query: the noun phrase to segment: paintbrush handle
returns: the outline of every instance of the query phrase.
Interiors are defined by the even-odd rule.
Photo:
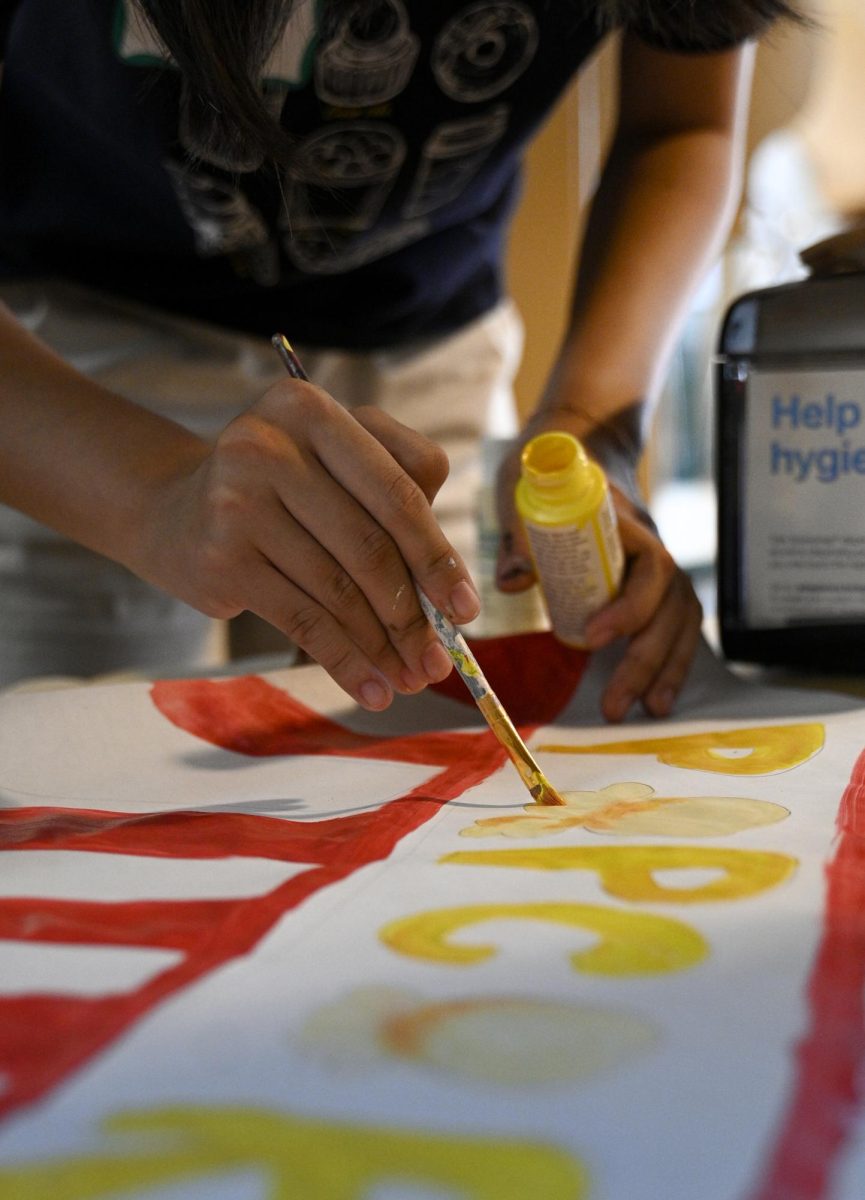
[[[433,605],[426,595],[416,586],[417,594],[425,615],[433,627],[439,639],[451,658],[465,684],[478,704],[486,697],[491,696],[498,706],[496,698],[479,665],[463,637],[445,615]]]

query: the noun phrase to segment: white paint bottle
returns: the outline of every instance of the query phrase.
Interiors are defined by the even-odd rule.
[[[585,647],[585,622],[618,593],[624,568],[624,556],[608,482],[601,468],[589,459],[581,443],[569,433],[555,431],[538,435],[522,449],[522,472],[516,488],[516,504],[530,543],[533,561],[554,634],[567,645]]]

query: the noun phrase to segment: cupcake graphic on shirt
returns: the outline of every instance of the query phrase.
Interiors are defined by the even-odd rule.
[[[409,27],[407,15],[399,0],[379,0],[373,5],[359,3],[349,8],[338,24],[334,33],[319,52],[315,67],[316,93],[325,102],[344,107],[366,107],[385,102],[401,92],[409,79],[419,51],[419,40]]]

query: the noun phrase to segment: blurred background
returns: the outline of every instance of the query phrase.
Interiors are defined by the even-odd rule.
[[[723,256],[703,282],[673,358],[656,416],[642,479],[651,511],[674,558],[691,572],[709,619],[714,613],[715,509],[712,432],[713,420],[712,361],[723,316],[731,300],[749,290],[804,277],[798,251],[864,218],[865,208],[865,0],[808,0],[799,7],[813,22],[813,29],[787,27],[774,33],[758,50],[749,129],[744,193],[735,225]],[[616,54],[614,44],[605,47],[560,104],[530,153],[525,189],[511,241],[509,264],[511,287],[526,324],[526,352],[518,382],[518,401],[524,412],[535,404],[562,334],[572,274],[561,270],[564,258],[574,263],[575,247],[615,115]]]

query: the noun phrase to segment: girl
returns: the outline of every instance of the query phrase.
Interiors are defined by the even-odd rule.
[[[0,276],[8,306],[0,323],[0,499],[7,504],[4,590],[14,608],[0,623],[11,646],[34,642],[45,670],[47,635],[63,618],[62,647],[87,646],[91,671],[96,642],[134,662],[124,618],[144,600],[111,559],[160,590],[141,593],[162,607],[166,592],[212,618],[256,612],[320,662],[356,701],[373,711],[446,675],[451,665],[421,614],[413,584],[458,622],[475,618],[480,604],[450,519],[467,507],[459,485],[493,399],[509,392],[519,335],[502,286],[502,253],[525,148],[569,79],[613,29],[622,36],[618,125],[586,230],[569,328],[553,375],[523,436],[556,426],[583,437],[620,487],[616,499],[629,566],[623,591],[589,626],[592,647],[628,639],[602,700],[606,717],[620,720],[638,698],[656,716],[670,712],[698,643],[701,613],[695,595],[636,508],[633,471],[653,398],[691,292],[722,244],[736,198],[753,39],[788,9],[782,0],[695,0],[667,5],[641,0],[324,0],[139,0],[16,0],[5,20],[5,73],[0,92]],[[519,445],[501,472],[499,586],[516,591],[532,582],[526,551],[511,505]],[[282,329],[299,349],[314,385],[282,378],[266,339]],[[160,607],[154,636],[172,658],[190,634]],[[98,553],[81,569],[70,546],[48,530]],[[440,496],[449,457],[458,470]]]

